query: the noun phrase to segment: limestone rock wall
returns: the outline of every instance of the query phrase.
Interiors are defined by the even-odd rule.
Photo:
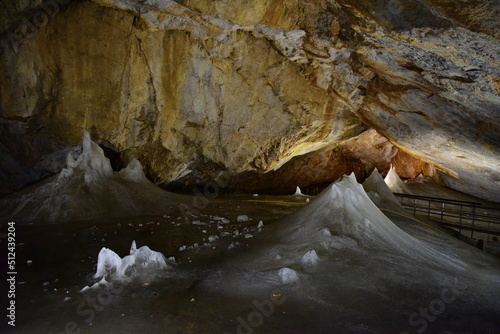
[[[124,161],[137,157],[144,165],[148,176],[157,182],[184,180],[188,183],[199,178],[201,165],[214,171],[227,170],[234,174],[235,183],[248,181],[247,175],[268,174],[269,180],[293,159],[311,163],[310,155],[316,152],[345,164],[338,170],[371,168],[377,163],[366,163],[353,167],[339,152],[339,145],[357,137],[370,127],[386,137],[397,148],[436,166],[456,188],[491,198],[498,197],[499,175],[499,46],[493,30],[496,23],[491,18],[496,3],[481,1],[481,10],[471,12],[467,6],[455,7],[445,1],[344,1],[320,0],[264,1],[224,0],[212,1],[128,0],[58,1],[59,7],[46,21],[21,39],[24,19],[32,20],[47,1],[5,1],[0,16],[5,19],[0,58],[0,120],[4,129],[23,128],[8,135],[28,139],[33,157],[43,156],[41,148],[59,148],[77,144],[85,128],[104,146],[119,153]],[[2,140],[6,150],[12,152],[13,143]],[[45,132],[51,143],[37,139]],[[473,20],[474,15],[482,15],[486,20]]]

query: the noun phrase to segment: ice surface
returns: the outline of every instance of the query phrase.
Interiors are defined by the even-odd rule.
[[[389,188],[393,193],[412,194],[412,193],[408,186],[401,180],[394,167],[392,165],[387,175],[384,179]]]
[[[299,278],[295,270],[288,268],[283,268],[278,271],[278,275],[280,278],[282,283],[284,284],[288,284],[293,283],[299,280]]]
[[[173,263],[167,261],[162,253],[151,250],[148,246],[143,246],[138,249],[134,240],[130,249],[130,254],[122,258],[113,251],[107,248],[102,248],[98,256],[97,270],[93,277],[108,282],[116,281],[125,282],[131,281],[150,282],[154,280],[166,270],[172,267]]]
[[[0,200],[0,219],[23,221],[53,222],[83,219],[130,216],[146,214],[164,214],[172,204],[179,203],[184,197],[166,192],[156,186],[145,177],[140,162],[133,158],[127,167],[118,172],[113,172],[109,159],[105,157],[102,149],[90,139],[90,135],[84,131],[81,154],[75,157],[70,153],[67,158],[67,168],[63,169],[59,174],[31,188]]]
[[[445,238],[429,234],[426,226],[397,215],[397,220],[383,215],[370,199],[376,197],[380,204],[391,202],[392,193],[379,175],[375,174],[364,185],[366,192],[352,177],[344,177],[330,186],[295,213],[279,222],[266,215],[258,216],[254,211],[256,204],[244,204],[230,213],[222,211],[217,214],[235,218],[238,214],[254,212],[254,221],[267,220],[266,227],[261,233],[254,233],[257,223],[243,228],[248,224],[224,225],[228,234],[238,228],[241,235],[233,239],[232,234],[224,240],[222,231],[216,244],[223,247],[214,255],[203,255],[207,243],[194,250],[194,242],[206,242],[215,233],[215,226],[200,227],[189,224],[181,228],[189,228],[207,240],[179,239],[169,247],[174,253],[182,240],[188,245],[181,248],[195,251],[179,254],[182,263],[174,270],[154,270],[155,276],[163,273],[164,281],[149,288],[126,287],[101,316],[103,329],[117,321],[112,315],[116,306],[133,321],[128,324],[136,330],[138,321],[144,320],[149,332],[165,331],[165,320],[178,319],[167,324],[180,332],[190,332],[180,324],[196,324],[194,333],[237,332],[237,328],[219,328],[221,323],[251,314],[253,301],[272,300],[273,292],[279,289],[286,302],[275,306],[275,313],[264,321],[258,331],[264,333],[388,333],[417,332],[408,322],[408,317],[414,312],[436,306],[444,292],[446,299],[450,297],[451,288],[462,287],[454,302],[445,304],[447,312],[433,322],[428,322],[428,333],[466,333],[474,331],[460,330],[460,322],[472,321],[470,327],[476,327],[484,318],[493,319],[500,311],[498,304],[500,292],[498,261],[485,260],[485,255],[473,248],[456,244]],[[113,276],[122,264],[120,256],[108,250],[105,261],[100,261],[104,277],[91,282],[90,295],[105,288],[115,280]],[[418,233],[403,226],[411,223],[421,227]],[[153,323],[157,319],[161,330],[150,330],[149,322]],[[73,314],[78,302],[75,297],[67,314]],[[131,246],[131,256],[137,252],[137,246]],[[250,232],[255,234],[253,238],[243,239]],[[208,221],[208,217],[200,214],[198,219]],[[201,235],[201,228],[207,228],[207,235]],[[194,296],[196,302],[185,304]],[[210,220],[221,221],[214,216],[210,216]],[[493,328],[496,323],[485,324]],[[456,326],[448,330],[447,324]],[[439,322],[445,324],[435,329]],[[177,220],[175,215],[168,222]],[[178,234],[169,233],[174,239]]]

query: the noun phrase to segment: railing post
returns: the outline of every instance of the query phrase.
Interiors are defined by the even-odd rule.
[[[445,203],[446,202],[442,202],[441,213],[441,215],[440,222],[443,223],[444,219]]]
[[[471,235],[471,239],[473,239],[473,236],[475,224],[475,212],[476,206],[474,203],[472,206],[472,222]]]
[[[463,209],[462,205],[460,205],[459,220],[459,233],[461,233],[462,221],[462,209]]]

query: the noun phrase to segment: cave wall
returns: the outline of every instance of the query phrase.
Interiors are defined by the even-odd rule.
[[[26,154],[39,161],[50,151],[67,150],[79,142],[85,128],[103,145],[121,154],[122,160],[139,159],[154,182],[193,182],[200,179],[204,168],[214,172],[225,170],[232,172],[235,190],[248,183],[280,186],[286,178],[299,184],[331,181],[340,171],[355,170],[362,174],[378,165],[390,162],[385,154],[365,160],[355,152],[373,151],[348,144],[370,129],[386,137],[393,153],[404,152],[412,158],[400,158],[401,167],[412,162],[407,174],[414,174],[420,163],[434,165],[448,183],[457,189],[492,199],[499,197],[499,48],[493,17],[495,2],[484,1],[473,11],[467,6],[456,6],[444,0],[378,1],[253,1],[251,5],[245,0],[198,1],[58,0],[58,6],[42,25],[29,30],[26,22],[34,22],[50,1],[9,1],[4,2],[0,16],[4,19],[0,57],[0,121],[4,131],[2,146],[18,161]],[[286,172],[298,174],[299,166],[330,170],[308,180],[301,176],[285,177]],[[19,153],[12,148],[23,141],[29,149]]]

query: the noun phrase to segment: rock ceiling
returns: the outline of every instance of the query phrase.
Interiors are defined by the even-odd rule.
[[[5,171],[22,165],[55,170],[65,154],[54,156],[54,152],[65,152],[80,141],[84,128],[104,146],[120,154],[122,160],[139,159],[155,182],[195,182],[223,170],[232,172],[234,189],[259,189],[258,184],[307,184],[332,181],[338,174],[355,170],[363,178],[374,166],[385,167],[398,154],[400,165],[414,172],[432,166],[447,184],[457,189],[491,199],[500,200],[500,140],[500,46],[498,40],[498,5],[495,1],[399,0],[367,1],[293,0],[143,1],[117,0],[68,1],[5,1],[0,8],[3,26],[0,73],[0,137],[5,158],[2,167]],[[51,9],[41,27],[32,25]],[[305,175],[303,169],[316,170]]]

